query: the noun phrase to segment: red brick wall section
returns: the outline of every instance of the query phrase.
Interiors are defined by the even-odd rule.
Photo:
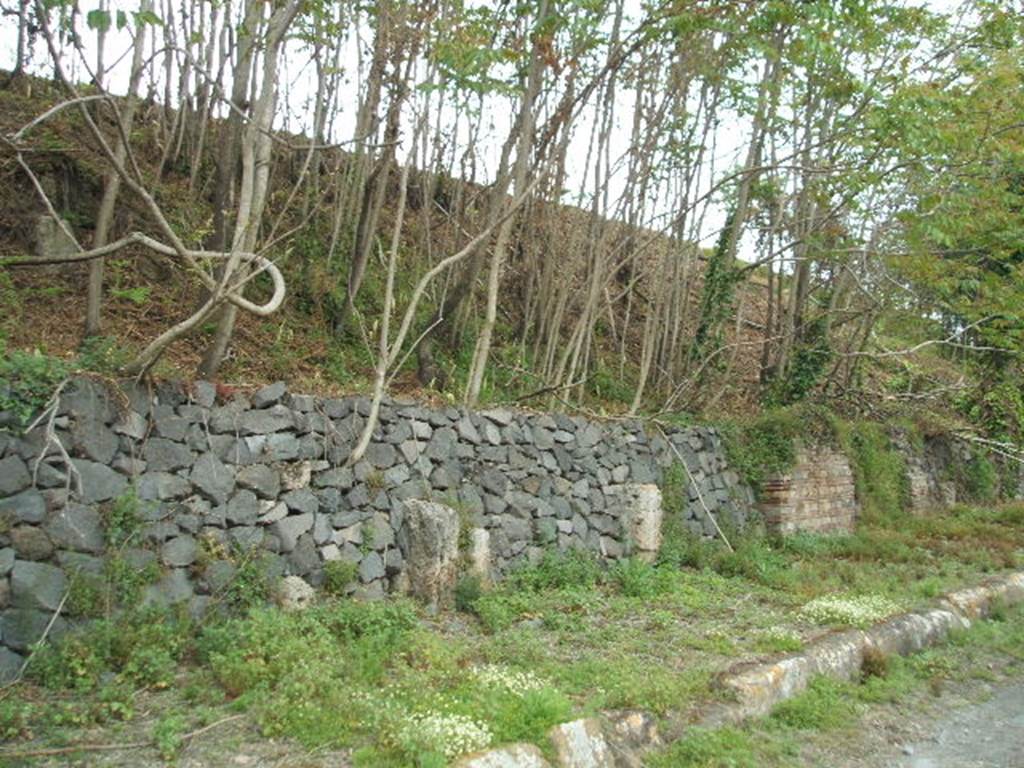
[[[852,531],[858,514],[853,475],[848,461],[844,455],[828,447],[801,448],[798,452],[796,465],[787,475],[771,478],[762,485],[759,506],[769,531],[784,535],[802,531],[825,533]]]

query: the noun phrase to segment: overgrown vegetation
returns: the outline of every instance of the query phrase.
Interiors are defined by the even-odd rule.
[[[942,592],[998,570],[1020,566],[1024,557],[1024,505],[957,508],[938,518],[881,516],[852,534],[829,537],[805,534],[776,541],[752,531],[730,531],[736,552],[671,525],[658,563],[628,559],[606,568],[585,552],[550,552],[490,589],[464,581],[460,588],[461,617],[423,617],[406,601],[363,603],[327,595],[304,613],[287,613],[264,605],[269,574],[244,553],[212,548],[204,557],[232,560],[240,575],[232,597],[218,596],[222,607],[199,625],[175,611],[148,608],[106,613],[88,627],[38,652],[29,668],[30,682],[0,704],[0,730],[11,738],[73,739],[82,729],[113,726],[144,730],[154,749],[171,757],[189,733],[229,711],[243,712],[268,736],[292,738],[311,748],[351,747],[357,766],[443,765],[460,749],[520,739],[544,744],[546,730],[556,722],[608,708],[636,707],[660,713],[684,710],[714,696],[713,676],[739,659],[796,650],[825,627],[864,624],[897,608],[918,608]],[[888,700],[905,684],[904,660],[884,659],[865,670],[864,683],[855,689],[823,682],[779,712],[769,728],[785,736],[768,747],[738,730],[693,735],[671,753],[681,766],[728,748],[735,761],[747,753],[782,760],[791,753],[791,733],[830,727],[829,712],[855,716],[861,701]],[[167,699],[157,719],[141,718],[140,687]],[[327,578],[330,593],[347,593],[352,569],[333,565]],[[678,479],[666,489],[666,506],[679,509]],[[111,567],[122,575],[134,573],[123,563]]]
[[[36,351],[32,353],[7,348],[4,337],[0,333],[0,411],[6,411],[14,417],[16,425],[24,429],[39,410],[43,408],[52,396],[57,385],[67,375],[68,367],[63,361]]]
[[[906,509],[909,499],[909,489],[904,456],[894,448],[884,425],[865,421],[837,423],[839,443],[849,460],[853,471],[858,501],[862,511],[862,520],[873,521],[889,516],[897,516]]]
[[[818,443],[829,445],[836,442],[836,417],[823,408],[810,403],[803,403],[799,405],[774,408],[750,418],[720,422],[720,427],[730,464],[756,491],[770,477],[786,474],[796,464],[798,445],[812,446]]]
[[[913,450],[923,456],[926,450],[925,436],[920,425],[912,421],[894,424],[859,418],[845,418],[821,405],[805,402],[797,405],[769,409],[755,417],[719,422],[730,465],[758,492],[766,480],[787,474],[795,465],[799,448],[806,447],[812,457],[816,447],[823,446],[838,450],[850,461],[862,520],[877,523],[884,518],[897,519],[909,508],[910,492],[907,457],[893,438],[897,429]],[[970,459],[964,463],[953,459],[949,470],[956,485],[958,498],[973,503],[990,504],[1001,498],[1011,499],[1015,493],[1019,464],[1011,458],[997,462],[984,450],[958,443],[954,437],[941,431],[936,436],[950,441],[958,452],[969,451]]]

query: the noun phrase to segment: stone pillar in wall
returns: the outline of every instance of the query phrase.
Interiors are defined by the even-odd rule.
[[[458,559],[459,518],[456,511],[444,505],[420,500],[410,499],[404,503],[404,523],[399,535],[399,543],[405,559],[405,573],[410,594],[421,600],[432,610],[451,606],[458,573]]]
[[[466,554],[469,574],[478,578],[483,585],[489,585],[492,580],[491,570],[492,566],[490,540],[490,534],[488,529],[478,527],[472,529],[469,536],[468,547]]]
[[[628,542],[629,549],[635,556],[648,561],[654,561],[662,543],[662,522],[663,518],[662,497],[659,487],[653,484],[623,484],[609,488],[609,495],[616,499],[616,503],[620,508],[624,539]]]
[[[925,438],[922,442],[912,441],[904,430],[894,429],[890,434],[893,445],[904,458],[909,494],[908,503],[910,514],[921,515],[952,506],[956,503],[956,488],[954,483],[944,478],[944,470],[951,463],[947,456],[951,450],[951,445],[941,437]]]
[[[77,252],[78,248],[58,221],[48,214],[40,214],[36,219],[35,224],[34,239],[36,256],[50,258],[68,256]],[[47,273],[56,274],[62,270],[62,265],[54,264],[43,268]],[[70,229],[69,223],[65,219],[62,223]]]

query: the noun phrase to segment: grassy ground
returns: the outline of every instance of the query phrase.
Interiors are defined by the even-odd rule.
[[[488,592],[465,580],[457,593],[461,611],[428,618],[404,601],[364,604],[333,598],[300,615],[264,608],[194,624],[185,618],[137,611],[93,624],[85,633],[35,655],[26,681],[0,693],[0,762],[81,760],[81,764],[139,765],[179,757],[185,765],[215,765],[226,754],[251,754],[267,765],[441,766],[457,754],[490,743],[523,740],[541,743],[551,724],[603,708],[638,707],[664,714],[692,711],[715,696],[714,677],[737,661],[793,650],[833,627],[874,621],[893,611],[915,608],[944,591],[1024,563],[1024,505],[983,508],[965,507],[927,518],[902,518],[862,526],[856,534],[836,537],[798,536],[779,543],[755,536],[738,536],[736,552],[670,532],[657,565],[629,561],[605,571],[584,556],[549,556]],[[794,733],[805,727],[830,727],[813,719],[855,710],[864,697],[887,696],[928,666],[923,660],[893,661],[889,675],[860,688],[823,683],[772,718],[782,736],[764,743],[784,760]],[[746,765],[700,761],[705,751],[761,739],[739,730],[702,736],[711,746],[689,740],[668,756],[666,765]],[[116,745],[141,744],[136,750],[75,750],[86,744]],[[57,749],[58,755],[17,755]]]

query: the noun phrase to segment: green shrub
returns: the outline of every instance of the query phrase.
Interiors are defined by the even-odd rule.
[[[37,350],[32,353],[16,350],[7,350],[4,340],[0,337],[0,411],[11,412],[22,428],[26,427],[51,398],[58,385],[68,374],[68,366],[64,361],[44,354]]]
[[[732,577],[741,577],[771,587],[784,588],[791,583],[794,576],[787,558],[773,546],[771,541],[760,535],[748,535],[746,536],[735,536],[730,539],[733,546],[732,553],[718,543],[712,563],[712,568],[723,576]]]
[[[326,562],[324,566],[324,578],[323,589],[328,594],[336,596],[345,596],[358,576],[358,567],[356,563],[339,559]]]
[[[94,628],[88,639],[79,634],[72,635],[58,642],[39,647],[33,660],[27,671],[27,676],[44,687],[55,689],[91,690],[99,684],[101,674],[105,671],[104,652],[107,640],[102,631]]]
[[[999,494],[999,476],[994,464],[985,454],[977,453],[963,467],[961,484],[968,498],[979,503],[990,503],[996,500]]]
[[[804,326],[802,338],[794,347],[790,364],[784,376],[775,378],[765,391],[763,399],[766,405],[789,405],[803,400],[816,388],[834,354],[828,343],[825,316],[820,316]]]
[[[125,612],[115,618],[96,621],[56,642],[40,647],[29,669],[30,676],[45,687],[90,690],[96,689],[106,674],[111,673],[135,686],[166,687],[173,681],[178,662],[191,642],[192,628],[190,623],[155,609],[149,608]]]
[[[661,488],[665,515],[667,521],[682,517],[685,513],[688,500],[687,488],[689,480],[683,467],[677,462],[673,462],[664,472]]]
[[[996,372],[987,371],[976,388],[957,398],[956,404],[959,411],[986,434],[997,440],[1011,442],[1018,442],[1024,432],[1024,393],[1013,375],[1003,371]]]
[[[477,604],[483,593],[483,586],[481,578],[475,574],[466,574],[460,577],[455,587],[454,598],[456,610],[466,613],[475,613]]]
[[[663,542],[658,554],[658,565],[679,568],[687,567],[699,570],[712,567],[717,550],[721,547],[721,543],[706,539],[687,528],[677,516],[666,518],[663,530]]]
[[[104,560],[103,573],[105,582],[106,596],[111,604],[122,606],[135,606],[142,600],[143,591],[146,586],[155,582],[160,577],[160,570],[158,565],[155,561],[140,569],[117,554]]]
[[[796,441],[801,432],[798,420],[791,409],[778,409],[765,412],[755,420],[727,422],[720,427],[729,463],[751,486],[756,492],[767,478],[773,475],[786,473],[794,465],[796,458]]]
[[[390,600],[378,602],[336,602],[327,606],[318,613],[319,620],[327,626],[336,637],[347,640],[354,640],[364,638],[373,638],[391,646],[417,625],[417,616],[411,603],[403,600]]]
[[[106,607],[104,583],[100,577],[90,574],[78,572],[73,574],[69,582],[68,597],[66,609],[68,614],[73,616],[94,617],[101,615]]]
[[[771,409],[750,420],[726,421],[719,426],[730,465],[758,492],[763,483],[772,476],[785,474],[795,465],[798,442],[832,444],[836,441],[835,419],[825,408],[808,403]]]
[[[867,703],[898,702],[920,683],[912,665],[918,664],[920,657],[916,657],[912,663],[898,655],[888,656],[882,654],[879,658],[861,667],[861,684],[855,688],[856,697],[859,701]]]
[[[848,724],[857,714],[858,708],[856,702],[848,695],[852,686],[821,676],[813,679],[805,692],[779,704],[772,713],[771,720],[792,728],[827,730],[836,729]]]
[[[75,362],[78,368],[103,374],[117,374],[130,362],[131,356],[125,349],[124,344],[119,340],[103,336],[96,336],[85,339],[79,349],[77,358]]]
[[[611,568],[610,573],[611,580],[623,594],[629,597],[648,598],[663,594],[671,590],[675,583],[675,573],[668,567],[659,567],[635,558],[629,558],[618,562]]]
[[[793,764],[792,760],[766,762],[766,758],[792,757],[794,751],[789,744],[781,743],[770,735],[731,727],[710,730],[698,728],[690,729],[684,738],[677,741],[665,752],[652,758],[649,764],[654,768],[762,768],[766,765],[786,765]]]
[[[227,620],[205,629],[197,642],[197,654],[227,693],[250,707],[265,736],[288,735],[308,746],[341,745],[355,730],[378,727],[388,705],[383,692],[371,696],[368,691],[380,689],[381,681],[396,662],[397,655],[409,648],[409,641],[417,616],[409,604],[400,600],[370,603],[334,600],[300,612],[288,613],[269,607],[253,609],[246,617]]]
[[[182,737],[186,730],[186,722],[183,716],[177,713],[173,713],[160,718],[153,729],[153,742],[162,759],[168,762],[172,761],[182,746]]]
[[[631,404],[635,394],[635,389],[630,385],[630,379],[619,376],[618,372],[610,370],[599,364],[587,381],[586,387],[598,401]]]
[[[136,494],[134,488],[129,489],[103,507],[101,511],[105,537],[108,547],[119,547],[128,543],[138,531],[142,523],[140,511],[141,503]]]
[[[779,629],[766,631],[755,639],[754,650],[763,653],[777,653],[796,652],[802,650],[804,646],[803,640],[795,633]]]
[[[532,592],[554,589],[581,588],[592,588],[601,578],[601,569],[598,560],[592,553],[579,549],[572,549],[562,552],[552,549],[545,552],[540,562],[534,565],[526,566],[512,572],[508,578],[508,588]]]
[[[512,742],[521,741],[544,743],[548,730],[555,725],[571,719],[572,703],[567,697],[550,687],[544,687],[538,690],[529,691],[520,696],[499,691],[486,692],[482,699],[474,702],[494,725],[493,729],[496,742]]]
[[[907,508],[910,491],[904,456],[893,447],[884,425],[873,422],[840,422],[837,427],[841,447],[851,463],[858,498],[866,520],[877,522],[898,516]]]
[[[30,702],[22,701],[12,697],[0,698],[0,741],[9,742],[30,732],[32,725],[36,718],[36,705]]]
[[[535,606],[535,601],[528,593],[501,590],[482,595],[474,602],[473,611],[479,618],[486,629],[492,632],[496,632],[507,628],[531,611]]]
[[[270,557],[268,553],[255,550],[244,551],[236,549],[232,554],[232,559],[238,568],[221,596],[224,603],[229,609],[238,613],[245,613],[254,608],[264,605],[270,597],[271,579],[269,571]]]

